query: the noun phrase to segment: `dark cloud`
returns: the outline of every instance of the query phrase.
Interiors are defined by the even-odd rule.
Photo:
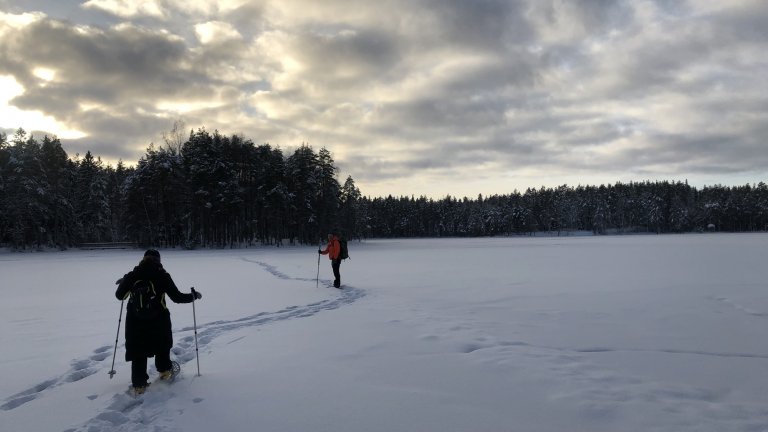
[[[398,43],[394,36],[374,31],[351,31],[330,35],[320,35],[312,33],[301,34],[292,39],[290,46],[299,61],[308,66],[304,73],[308,81],[320,83],[333,88],[340,87],[358,86],[373,81],[385,79],[391,70],[397,67],[400,60],[398,53]]]
[[[586,34],[599,35],[614,29],[623,28],[632,23],[634,16],[634,11],[629,1],[623,0],[575,0],[566,2],[558,0],[541,0],[534,2],[525,2],[542,21],[546,25],[554,28],[561,27],[570,27],[575,28]]]
[[[28,26],[4,41],[0,59],[9,60],[3,64],[15,66],[16,72],[0,65],[0,72],[11,72],[26,88],[25,94],[16,98],[12,103],[22,109],[41,110],[65,118],[67,112],[77,111],[79,102],[96,103],[112,107],[137,98],[156,98],[164,96],[182,96],[191,87],[199,87],[203,77],[183,68],[186,52],[184,44],[165,35],[130,26],[117,30],[90,29],[83,31],[66,22],[44,20]],[[56,82],[48,85],[33,77],[31,70],[36,67],[45,67],[56,71]]]
[[[531,24],[525,19],[526,2],[517,0],[481,0],[469,2],[460,0],[433,0],[428,2],[420,9],[415,12],[432,15],[435,23],[433,39],[426,38],[434,43],[445,44],[458,48],[489,50],[496,52],[503,51],[511,43],[517,44],[529,42],[533,34]]]

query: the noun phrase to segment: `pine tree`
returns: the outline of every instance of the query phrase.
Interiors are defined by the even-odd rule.
[[[48,185],[44,175],[41,159],[42,154],[40,144],[31,136],[27,137],[26,132],[20,128],[15,133],[9,152],[6,183],[7,187],[7,216],[9,228],[9,239],[13,248],[24,248],[28,246],[35,246],[39,248],[45,244],[47,221],[49,217],[49,210],[45,202],[48,191]]]
[[[9,241],[8,235],[9,227],[9,217],[10,205],[8,195],[10,185],[8,180],[9,172],[10,154],[9,145],[6,134],[0,132],[0,245]]]
[[[292,237],[298,238],[301,243],[314,243],[321,234],[321,223],[317,206],[322,189],[320,184],[321,174],[316,153],[307,145],[302,145],[286,160],[285,169],[286,184],[289,192],[288,225]]]
[[[320,230],[324,232],[337,231],[341,229],[340,222],[337,217],[340,204],[340,193],[341,188],[337,178],[337,169],[331,155],[330,151],[323,147],[318,153],[317,160],[318,168],[315,172],[320,177],[316,180],[319,184],[319,194],[316,198],[316,206],[318,214],[320,226]]]
[[[254,219],[250,221],[256,227],[257,237],[263,244],[281,244],[281,240],[286,236],[287,228],[286,223],[290,194],[285,183],[285,162],[282,152],[279,148],[272,148],[268,143],[254,148],[251,168],[253,180]]]
[[[361,224],[361,195],[360,191],[356,186],[352,177],[348,176],[341,189],[340,199],[341,203],[340,214],[341,229],[346,233],[349,238],[361,238],[363,231]]]
[[[78,222],[72,202],[73,192],[73,182],[76,166],[69,158],[63,149],[59,139],[45,136],[41,148],[41,161],[44,175],[48,185],[48,192],[44,198],[49,211],[49,217],[45,226],[48,245],[64,249],[76,243],[79,235],[77,228]]]
[[[124,186],[126,178],[134,172],[133,168],[126,168],[122,161],[123,160],[119,160],[116,167],[107,166],[106,170],[107,182],[107,196],[110,213],[110,241],[120,242],[128,240],[128,236],[125,229],[126,225],[126,207],[124,195]]]
[[[109,238],[111,218],[107,193],[107,179],[100,158],[94,158],[89,150],[82,160],[78,161],[76,169],[74,189],[74,210],[78,221],[78,225],[81,229],[80,240],[84,242],[103,242]]]

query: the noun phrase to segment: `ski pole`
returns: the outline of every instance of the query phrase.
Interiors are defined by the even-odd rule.
[[[197,376],[201,376],[200,375],[199,354],[198,343],[196,323],[195,299],[194,291],[194,287],[192,287],[193,295],[193,323],[194,327],[195,345],[196,352],[197,370],[198,371]]]
[[[319,279],[320,259],[320,253],[318,253],[317,275],[316,278],[316,288],[320,287],[319,286]],[[318,245],[318,252],[319,252],[321,245],[321,240],[319,240]]]
[[[113,356],[112,367],[110,371],[108,373],[110,377],[111,380],[116,373],[114,369],[115,359],[119,336],[119,331],[121,326],[122,314],[124,302],[124,299],[121,303],[119,319],[117,330],[115,345]]]

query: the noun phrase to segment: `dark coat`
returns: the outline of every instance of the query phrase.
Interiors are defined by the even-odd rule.
[[[157,293],[161,298],[163,309],[157,318],[150,320],[140,320],[127,307],[125,329],[126,351],[126,362],[142,357],[152,357],[158,353],[167,353],[172,347],[173,343],[170,314],[165,303],[165,294],[175,303],[191,303],[195,297],[191,294],[183,294],[178,290],[171,277],[164,269],[158,260],[150,258],[144,258],[133,270],[124,276],[116,291],[116,297],[120,300],[127,300],[130,290],[137,280],[151,280]]]

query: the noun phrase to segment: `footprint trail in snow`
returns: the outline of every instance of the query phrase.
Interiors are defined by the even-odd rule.
[[[172,387],[161,383],[140,398],[136,398],[126,393],[115,394],[103,411],[77,428],[68,429],[63,432],[78,432],[125,431],[144,430],[150,424],[154,432],[176,431],[170,420],[158,421],[165,411],[163,402],[172,398],[177,393]],[[333,310],[352,303],[366,295],[364,290],[352,287],[346,287],[335,297],[330,299],[303,305],[290,306],[274,312],[261,312],[253,315],[231,320],[220,320],[199,325],[197,329],[199,351],[203,350],[215,339],[231,331],[294,319],[310,317],[324,311]],[[0,411],[9,411],[40,398],[53,389],[63,385],[81,380],[109,368],[114,345],[106,345],[96,349],[90,354],[82,358],[72,360],[70,370],[58,376],[52,377],[28,389],[5,398],[0,405]],[[177,341],[171,351],[180,365],[195,360],[195,342],[193,326],[174,331],[174,337]],[[240,258],[244,261],[256,264],[278,279],[302,282],[316,282],[316,279],[292,277],[281,272],[275,267],[266,263],[245,258]],[[184,372],[176,380],[184,380]],[[96,399],[98,395],[90,395],[88,399]],[[330,281],[322,280],[323,284],[328,286]],[[154,378],[150,372],[150,381]],[[202,400],[193,400],[196,404]]]

